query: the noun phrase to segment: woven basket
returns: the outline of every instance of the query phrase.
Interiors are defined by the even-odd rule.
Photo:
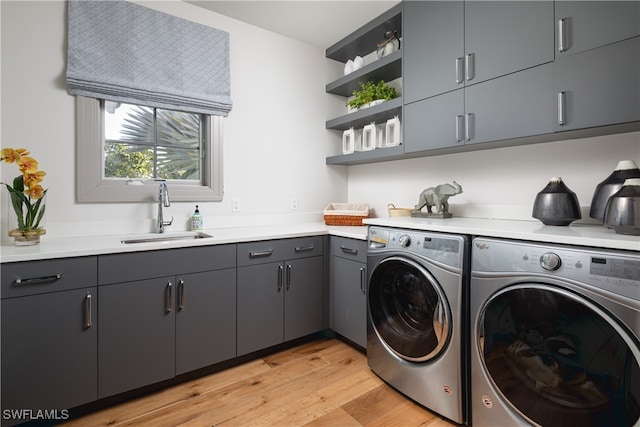
[[[395,217],[410,216],[413,209],[409,208],[397,208],[392,204],[388,204],[388,209],[389,217]]]
[[[347,226],[360,226],[364,224],[361,221],[369,217],[369,204],[364,204],[331,203],[323,212],[326,225]]]

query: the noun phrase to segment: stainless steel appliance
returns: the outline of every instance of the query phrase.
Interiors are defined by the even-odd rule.
[[[467,379],[465,324],[466,326],[468,276],[465,272],[469,256],[469,238],[462,236],[371,226],[369,230],[368,267],[369,274],[368,297],[367,351],[369,367],[380,377],[394,388],[430,410],[458,423],[466,423]]]
[[[477,238],[472,243],[470,296],[471,354],[471,422],[474,427],[493,426],[539,425],[547,427],[564,426],[639,426],[640,419],[640,253]]]

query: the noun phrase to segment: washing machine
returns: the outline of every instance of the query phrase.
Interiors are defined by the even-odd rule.
[[[432,411],[460,424],[466,423],[467,384],[468,374],[465,339],[468,308],[467,294],[468,278],[467,268],[470,251],[469,237],[418,231],[370,226],[368,237],[368,296],[367,351],[368,365],[378,376],[398,391]]]
[[[473,427],[533,425],[549,427],[640,426],[640,252],[597,249],[481,238],[472,241],[470,296],[471,358],[471,419]]]

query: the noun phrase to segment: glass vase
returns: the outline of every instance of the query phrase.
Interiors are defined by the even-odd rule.
[[[35,245],[40,243],[40,239],[42,235],[46,234],[45,222],[46,218],[46,214],[42,216],[36,227],[35,221],[25,225],[25,216],[23,216],[22,224],[19,224],[16,212],[9,201],[8,226],[8,236],[12,238],[15,246],[22,246]],[[46,195],[45,195],[40,205],[40,209],[44,209],[46,206]],[[26,213],[26,208],[24,210]]]

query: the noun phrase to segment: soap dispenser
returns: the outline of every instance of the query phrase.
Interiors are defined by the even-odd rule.
[[[191,218],[191,229],[192,231],[196,231],[203,230],[203,218],[199,211],[198,205],[196,205],[195,211]]]

